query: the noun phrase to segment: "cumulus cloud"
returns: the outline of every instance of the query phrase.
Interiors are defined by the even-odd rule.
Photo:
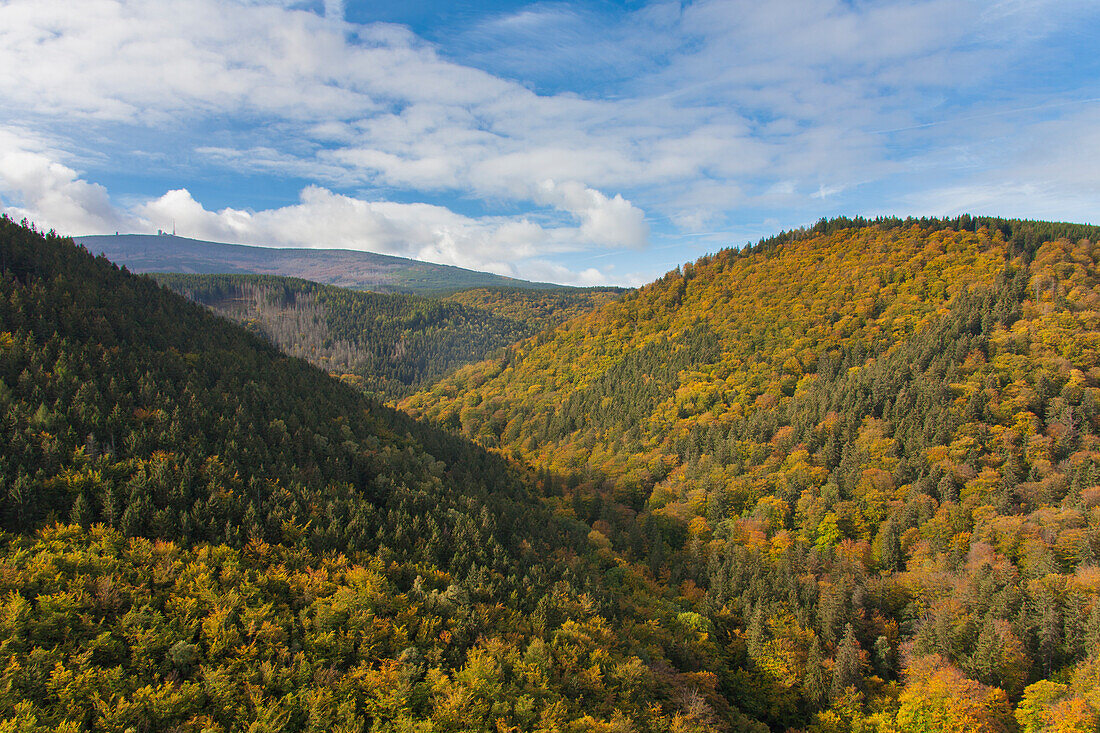
[[[597,268],[591,267],[575,272],[559,264],[541,260],[532,260],[525,266],[525,276],[532,281],[562,283],[582,287],[591,287],[609,284],[609,277]],[[644,279],[629,276],[619,280],[619,284],[638,286],[643,284]]]
[[[105,187],[79,179],[76,170],[50,159],[44,142],[18,136],[9,131],[0,130],[0,211],[15,220],[25,219],[65,232],[102,231],[127,229],[133,220],[121,214],[112,206]]]
[[[593,228],[603,226],[614,235],[617,230],[601,221],[599,213],[584,218],[579,227],[543,227],[527,219],[500,217],[471,218],[437,205],[362,200],[312,185],[302,190],[298,204],[253,212],[230,208],[208,211],[186,189],[174,190],[141,205],[135,213],[151,226],[175,229],[190,236],[219,241],[277,246],[301,246],[365,250],[526,277],[530,271],[551,272],[558,281],[607,282],[598,270],[588,268],[577,274],[565,268],[548,271],[545,263],[530,266],[525,260],[575,248],[577,240],[598,234]]]
[[[539,202],[548,204],[568,212],[580,220],[579,235],[585,241],[611,247],[643,247],[648,241],[649,228],[643,212],[617,194],[612,199],[596,190],[587,187],[577,182],[556,183],[552,180],[546,180],[539,185],[535,198]]]
[[[117,121],[163,123],[173,116],[247,111],[273,113],[283,117],[319,118],[371,108],[373,90],[351,71],[336,84],[331,71],[350,61],[341,28],[312,13],[279,7],[198,0],[180,0],[169,5],[153,0],[105,0],[75,4],[53,0],[13,0],[0,7],[0,62],[7,68],[21,68],[21,74],[0,77],[0,91],[10,103],[44,115],[61,108],[72,114]],[[365,47],[358,62],[369,61],[373,49]]]
[[[572,181],[637,202],[632,190],[658,208],[664,201],[656,188],[706,177],[757,176],[777,166],[806,170],[835,155],[837,134],[823,140],[805,139],[797,127],[781,136],[786,149],[813,148],[781,159],[768,131],[734,111],[746,105],[803,119],[820,116],[853,94],[837,94],[825,104],[805,97],[808,86],[760,35],[797,17],[743,2],[699,2],[679,11],[668,3],[644,7],[604,34],[595,19],[561,6],[540,6],[500,17],[471,31],[468,41],[491,36],[501,54],[530,54],[530,38],[553,36],[566,46],[554,61],[538,53],[539,63],[564,64],[577,48],[599,48],[605,68],[615,59],[634,58],[627,79],[644,70],[651,90],[613,101],[558,94],[538,95],[522,84],[443,58],[436,48],[397,25],[332,23],[341,3],[327,3],[324,16],[275,4],[178,0],[169,11],[153,0],[106,0],[74,6],[65,0],[13,0],[0,8],[0,65],[27,70],[20,79],[0,78],[0,94],[17,107],[47,117],[65,108],[66,114],[139,126],[185,127],[201,120],[234,119],[233,128],[220,131],[227,144],[196,146],[213,163],[282,170],[339,186],[358,181],[381,187],[441,191],[532,202],[543,180]],[[809,16],[836,15],[833,44],[807,39],[808,22],[784,27],[783,44],[834,47],[833,56],[848,52],[852,34],[878,30],[887,23],[856,25],[861,15],[818,0]],[[908,60],[929,51],[926,34],[908,34],[903,53],[895,43],[883,47]],[[643,63],[659,41],[668,70]],[[922,29],[941,15],[919,2]],[[258,118],[281,121],[281,126],[247,124]],[[720,88],[733,73],[738,75],[730,91]]]
[[[572,251],[594,242],[614,246],[636,246],[645,232],[638,229],[640,212],[620,197],[610,198],[594,190],[572,185],[553,187],[554,205],[574,215],[576,225],[546,226],[523,216],[468,217],[438,205],[371,200],[340,194],[315,184],[302,189],[297,203],[256,211],[227,207],[215,211],[206,208],[186,189],[176,189],[125,208],[113,201],[105,187],[82,179],[76,170],[52,159],[59,154],[44,141],[0,128],[0,211],[14,219],[27,219],[41,227],[73,235],[119,231],[175,230],[188,237],[224,242],[278,246],[340,248],[364,250],[495,272],[504,275],[581,285],[608,284],[607,276],[591,266],[576,271],[544,259],[551,254]]]
[[[577,192],[579,207],[587,196],[590,208],[578,209],[579,226],[543,226],[524,217],[468,217],[437,205],[367,200],[337,193],[316,185],[306,186],[294,204],[255,211],[226,207],[215,211],[207,209],[186,189],[171,190],[158,197],[125,208],[116,204],[103,186],[83,180],[75,170],[51,159],[47,145],[0,129],[0,210],[13,219],[28,219],[39,226],[74,235],[112,231],[174,230],[188,237],[225,242],[274,246],[342,248],[379,252],[526,278],[544,279],[565,284],[607,284],[608,278],[598,269],[585,267],[578,272],[546,260],[546,256],[573,250],[595,237],[626,238],[599,210],[601,204],[614,209],[630,205],[590,190]],[[627,215],[627,227],[635,225]]]

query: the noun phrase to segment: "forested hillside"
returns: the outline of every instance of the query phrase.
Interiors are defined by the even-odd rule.
[[[587,522],[597,539],[713,624],[732,629],[731,644],[743,643],[749,686],[735,688],[730,699],[779,730],[790,727],[820,731],[1096,731],[1100,698],[1100,227],[964,218],[953,220],[835,221],[701,259],[562,328],[519,344],[497,359],[464,369],[403,403],[403,408],[512,454],[536,467],[557,512]]]
[[[835,221],[708,257],[450,376],[391,410],[256,335],[59,237],[0,222],[0,730],[879,731],[1097,731],[1100,719],[1100,228],[968,218],[953,220]],[[516,308],[555,310],[544,294],[523,304],[506,294],[464,293],[442,307],[489,309],[504,319]],[[294,284],[283,305],[321,291]]]
[[[408,295],[361,292],[293,278],[256,275],[200,275],[154,274],[156,281],[265,336],[289,355],[301,357],[357,387],[385,398],[401,397],[460,366],[486,358],[493,352],[616,298],[619,291],[612,289],[563,289],[549,291],[510,289],[461,291],[441,299]]]
[[[554,515],[532,494],[532,478],[494,453],[394,412],[211,312],[58,238],[0,219],[0,630],[0,729],[13,731],[538,730],[728,730],[754,727],[730,700],[730,690],[744,682],[735,637],[668,599],[646,576],[616,562],[579,522]]]

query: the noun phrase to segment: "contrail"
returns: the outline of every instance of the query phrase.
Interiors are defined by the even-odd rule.
[[[884,130],[873,131],[868,134],[887,134],[926,128],[943,125],[1002,116],[1024,112],[1060,107],[1100,102],[1100,98],[1089,98],[1089,99],[1055,102],[1028,107],[1018,108],[959,118],[935,121],[926,123]]]

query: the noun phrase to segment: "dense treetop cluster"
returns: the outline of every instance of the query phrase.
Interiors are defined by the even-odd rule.
[[[465,368],[402,403],[405,409],[519,457],[541,472],[557,512],[589,523],[611,549],[644,567],[712,620],[728,613],[743,636],[760,699],[738,701],[773,726],[827,730],[1039,730],[1055,719],[1068,730],[1095,730],[1100,701],[1096,667],[1100,644],[1100,314],[1100,228],[966,217],[958,220],[837,221],[703,258],[557,331],[532,338],[491,361]],[[984,712],[981,720],[948,729],[921,716],[959,716],[952,695]],[[944,710],[922,709],[935,689]]]
[[[605,729],[614,724],[661,729],[707,726],[719,709],[727,720],[748,720],[727,704],[703,668],[728,666],[727,651],[705,634],[683,640],[677,632],[678,607],[657,596],[630,596],[608,589],[601,578],[611,561],[591,556],[586,526],[554,514],[536,497],[536,482],[521,468],[461,438],[410,419],[144,277],[133,276],[61,239],[0,219],[0,525],[0,626],[0,730],[388,730]]]
[[[58,238],[0,218],[0,730],[805,731],[809,732],[1098,731],[1100,708],[1100,228],[966,217],[954,220],[837,220],[708,257],[626,295],[465,291],[443,301],[378,299],[287,279],[202,276],[190,295],[246,322],[244,328]],[[416,338],[439,359],[458,353],[447,338],[478,333],[473,311],[543,330],[406,398],[397,412],[329,374],[336,343],[355,344],[379,384],[417,385],[435,372],[383,366],[395,343]],[[278,351],[312,355],[322,369]]]

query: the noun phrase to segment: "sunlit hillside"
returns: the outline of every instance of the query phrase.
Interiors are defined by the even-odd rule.
[[[538,469],[559,513],[584,520],[616,549],[713,616],[730,614],[746,640],[753,668],[766,682],[759,707],[773,724],[804,726],[806,705],[825,708],[817,723],[886,710],[900,724],[928,694],[974,695],[1009,728],[1013,705],[1066,705],[1095,721],[1096,654],[1100,646],[1100,411],[1099,229],[1080,226],[966,218],[952,221],[833,222],[703,258],[591,315],[513,348],[500,359],[469,367],[402,403],[406,410],[520,457]]]

